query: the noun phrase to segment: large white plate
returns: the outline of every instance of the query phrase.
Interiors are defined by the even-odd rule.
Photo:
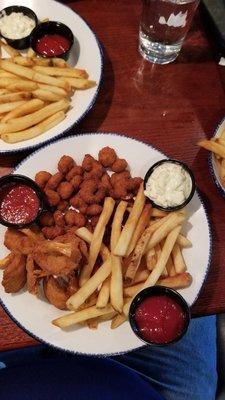
[[[68,331],[63,331],[51,324],[51,320],[66,312],[58,310],[44,300],[39,299],[25,291],[20,294],[13,295],[5,293],[3,288],[0,284],[0,297],[6,309],[16,322],[31,334],[42,341],[62,349],[85,354],[99,355],[116,354],[134,349],[144,345],[132,332],[128,322],[117,329],[111,330],[108,322],[102,323],[95,332],[85,327],[73,328]],[[130,138],[113,134],[86,134],[73,137],[65,138],[46,146],[32,154],[19,165],[15,172],[34,178],[37,171],[41,169],[56,172],[57,162],[63,154],[71,155],[78,163],[82,161],[84,154],[89,153],[96,157],[99,150],[104,146],[109,146],[115,149],[119,157],[127,158],[133,176],[144,176],[148,168],[154,163],[165,157],[164,155],[150,146]],[[188,207],[189,221],[185,228],[194,247],[185,250],[184,254],[188,269],[194,278],[191,287],[179,291],[191,306],[197,298],[207,273],[211,257],[211,237],[209,224],[204,207],[199,196],[196,193]],[[0,231],[0,258],[8,252],[2,245],[5,229],[2,225]]]
[[[40,21],[47,17],[52,20],[59,21],[67,25],[72,31],[74,35],[75,41],[69,60],[70,64],[79,68],[86,69],[89,74],[91,80],[96,81],[97,85],[93,88],[81,91],[77,90],[73,96],[71,104],[72,107],[67,114],[65,120],[45,133],[35,138],[14,144],[10,144],[0,141],[0,153],[18,151],[35,147],[52,140],[58,136],[63,134],[82,119],[92,107],[96,99],[99,89],[102,74],[103,64],[102,53],[100,45],[94,33],[83,19],[70,8],[53,0],[1,0],[0,9],[13,5],[23,5],[33,9]]]

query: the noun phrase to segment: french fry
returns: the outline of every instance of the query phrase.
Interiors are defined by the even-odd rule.
[[[9,61],[5,60],[0,60],[0,67],[5,70],[14,74],[30,80],[32,81],[49,84],[50,85],[61,87],[67,90],[70,88],[70,85],[62,79],[58,78],[51,77],[37,72],[27,67],[15,64]]]
[[[38,72],[45,75],[56,76],[62,77],[81,78],[87,78],[87,72],[84,70],[79,69],[75,68],[65,68],[51,67],[47,67],[35,66],[33,69]]]
[[[65,119],[65,113],[62,111],[58,111],[58,112],[53,115],[52,115],[43,121],[33,127],[30,128],[19,132],[12,132],[6,133],[1,135],[2,140],[8,143],[15,143],[26,140],[31,139],[40,135],[49,130],[58,124]]]
[[[181,234],[179,234],[177,239],[177,243],[180,247],[185,248],[191,247],[192,245],[191,241],[188,238]]]
[[[99,293],[96,305],[97,308],[104,308],[108,304],[110,293],[110,280],[108,277],[102,284],[102,286],[99,292]]]
[[[50,91],[58,95],[62,98],[63,97],[67,97],[68,95],[68,94],[64,89],[54,86],[38,83],[38,85],[37,83],[38,88]]]
[[[124,323],[127,319],[127,317],[123,314],[119,314],[117,315],[112,319],[111,324],[111,329],[115,329]]]
[[[198,144],[201,148],[202,147],[207,150],[211,151],[216,154],[223,158],[225,158],[225,147],[222,145],[215,142],[211,140],[202,140],[198,142]]]
[[[96,82],[91,80],[80,78],[75,78],[63,77],[62,80],[63,80],[71,86],[72,88],[80,90],[84,90],[92,88],[96,86]]]
[[[19,100],[21,101],[17,101],[6,103],[0,104],[0,114],[5,114],[3,113],[9,112],[14,109],[23,104],[25,104],[25,101],[23,100]]]
[[[47,102],[54,102],[58,101],[62,99],[62,96],[59,95],[50,91],[43,89],[37,89],[33,91],[32,94],[34,98],[37,98]]]
[[[156,231],[154,231],[146,247],[146,252],[152,248],[154,247],[168,235],[168,233],[172,231],[175,227],[179,225],[184,221],[185,217],[185,216],[182,215],[177,213],[171,213],[170,218],[168,218],[164,224],[159,227]]]
[[[19,51],[13,48],[9,45],[5,43],[1,40],[0,41],[0,47],[3,48],[10,57],[15,57],[20,56],[20,55]]]
[[[59,111],[65,111],[69,106],[69,102],[64,99],[57,102],[53,103],[52,103],[33,113],[22,117],[12,119],[6,123],[0,123],[0,134],[2,134],[12,132],[16,132],[24,130],[46,119]]]
[[[30,58],[34,58],[36,55],[35,51],[30,47],[27,52],[27,57]]]
[[[22,79],[17,76],[9,72],[3,71],[5,70],[0,70],[0,78],[13,78],[11,79],[17,80]]]
[[[17,81],[12,83],[7,86],[8,91],[13,91],[11,92],[20,91],[32,91],[38,88],[38,86],[36,82],[25,81],[23,80],[19,80]]]
[[[13,62],[15,62],[17,64],[28,67],[32,67],[34,65],[34,61],[33,63],[32,59],[21,56],[17,56],[13,58]]]
[[[9,92],[5,89],[0,89],[0,95],[2,95],[7,93]]]
[[[24,104],[19,106],[10,112],[2,118],[1,122],[6,122],[14,118],[21,117],[25,115],[30,114],[41,109],[44,105],[44,102],[40,100],[36,99],[30,99],[32,100],[28,101]]]
[[[125,211],[126,211],[127,206],[127,202],[125,201],[120,201],[116,209],[114,217],[112,224],[110,241],[111,252],[115,248],[119,237],[121,233],[121,228]]]
[[[40,66],[50,66],[51,64],[51,59],[45,58],[40,58],[34,57],[33,60],[35,64],[35,65]]]
[[[138,269],[141,259],[145,251],[145,249],[149,241],[150,237],[152,233],[151,231],[151,227],[149,227],[145,229],[145,230],[138,241],[136,246],[132,254],[132,257],[125,274],[125,281],[128,282],[132,282]]]
[[[89,320],[89,319],[98,317],[102,315],[108,314],[114,311],[111,305],[107,305],[104,309],[98,309],[94,306],[84,309],[83,310],[71,313],[58,318],[52,321],[52,324],[61,328],[65,328],[75,324],[83,322]]]
[[[125,256],[131,239],[139,219],[143,209],[145,203],[145,199],[143,187],[143,184],[141,184],[137,195],[131,212],[130,213],[126,223],[122,231],[114,251],[114,255],[121,256]]]
[[[90,244],[92,240],[93,236],[93,235],[87,228],[83,227],[82,228],[78,228],[76,231],[76,235],[85,241]],[[100,254],[103,260],[104,261],[105,261],[109,258],[110,254],[110,252],[108,248],[102,243],[101,247],[100,248]]]
[[[166,278],[169,274],[169,277],[173,277],[177,274],[174,266],[173,260],[171,255],[170,255],[166,264]],[[163,275],[162,276],[163,278]],[[164,276],[165,278],[165,275]]]
[[[146,261],[147,267],[149,271],[153,270],[155,266],[157,261],[157,257],[156,253],[155,248],[153,248],[149,250],[146,254]]]
[[[10,89],[8,89],[10,85],[20,82],[21,80],[20,78],[6,77],[1,77],[0,75],[0,88],[7,88],[8,91]]]
[[[128,249],[126,254],[127,256],[132,253],[139,239],[143,233],[149,222],[152,211],[152,207],[151,204],[146,204],[144,207],[138,222],[129,244]]]
[[[179,274],[185,271],[186,271],[187,268],[182,253],[178,244],[176,242],[175,244],[172,251],[172,256],[176,273]]]
[[[59,58],[55,57],[57,58],[52,58],[52,64],[54,67],[65,68],[69,67],[69,66],[65,60],[61,58]]]
[[[75,310],[79,308],[79,306],[83,304],[88,297],[97,289],[99,285],[103,283],[111,273],[111,260],[110,258],[103,263],[103,264],[90,279],[88,279],[80,289],[73,295],[68,299],[67,304],[68,308],[71,309],[71,308]]]
[[[151,272],[147,269],[141,271],[137,271],[137,272],[134,279],[133,284],[135,284],[143,282],[147,279],[150,273]]]
[[[97,318],[90,318],[92,319],[88,319],[87,322],[86,320],[88,328],[94,330],[96,330],[98,327],[98,322]]]
[[[152,208],[152,217],[155,217],[160,218],[164,217],[168,215],[168,212],[163,211],[155,208]]]
[[[13,102],[23,100],[27,100],[31,98],[31,93],[27,92],[19,92],[15,93],[11,93],[3,94],[0,98],[0,104],[2,103]]]
[[[111,197],[106,197],[108,198],[105,198],[103,209],[98,221],[98,222],[95,228],[90,246],[88,264],[84,266],[81,272],[79,281],[81,286],[88,280],[91,275],[92,271],[100,250],[102,244],[102,240],[104,235],[106,226],[110,218],[114,208],[115,202]]]

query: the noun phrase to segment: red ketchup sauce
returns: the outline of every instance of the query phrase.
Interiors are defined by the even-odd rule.
[[[40,204],[39,198],[35,192],[31,187],[21,184],[9,184],[4,186],[0,190],[0,215],[1,219],[7,222],[15,224],[24,224],[32,222],[36,217],[38,213]]]
[[[47,34],[37,40],[36,49],[38,52],[46,56],[58,56],[64,53],[69,49],[70,45],[70,43],[68,39],[61,35],[57,34]]]
[[[177,338],[182,332],[185,326],[186,319],[186,315],[182,307],[174,300],[168,296],[164,295],[154,295],[156,296],[151,296],[142,301],[137,307],[135,314],[135,321],[137,325],[139,331],[139,335],[145,340],[159,344],[167,343]]]

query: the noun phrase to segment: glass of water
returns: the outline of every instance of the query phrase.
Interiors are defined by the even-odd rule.
[[[199,3],[199,0],[143,0],[143,7],[140,25],[139,40],[139,50],[143,57],[149,61],[160,64],[166,64],[175,60],[179,53],[186,35],[190,27],[194,14]]]

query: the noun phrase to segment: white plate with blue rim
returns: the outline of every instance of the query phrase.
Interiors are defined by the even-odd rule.
[[[75,12],[67,6],[59,2],[52,0],[1,0],[0,10],[13,5],[23,5],[32,9],[38,17],[39,21],[48,18],[52,20],[61,22],[67,25],[72,31],[74,35],[74,44],[71,50],[68,62],[72,66],[87,70],[90,79],[96,81],[96,86],[87,90],[77,90],[72,97],[71,106],[64,121],[48,131],[35,138],[13,144],[10,144],[0,141],[0,153],[11,152],[15,152],[27,149],[31,150],[64,134],[83,119],[94,104],[99,91],[103,69],[103,59],[101,47],[95,34],[84,20]],[[7,55],[3,54],[4,58]]]
[[[19,293],[13,295],[5,293],[4,289],[0,283],[0,296],[2,304],[13,320],[27,332],[38,340],[60,349],[76,353],[101,356],[114,355],[126,352],[142,347],[143,343],[135,336],[128,322],[111,331],[109,321],[100,323],[97,330],[91,330],[86,327],[72,327],[68,330],[62,330],[53,325],[50,321],[68,312],[56,309],[43,298],[38,298],[27,292],[26,288]],[[98,133],[79,135],[60,139],[37,150],[19,164],[14,172],[26,175],[33,179],[40,166],[44,170],[54,173],[57,168],[57,163],[61,156],[65,154],[72,156],[79,165],[86,152],[96,157],[100,149],[105,146],[109,146],[115,149],[119,157],[127,159],[132,175],[144,177],[149,167],[166,156],[151,146],[139,141],[117,134],[102,134]],[[193,198],[187,207],[188,221],[183,230],[192,243],[192,247],[184,249],[183,254],[187,265],[187,269],[193,277],[193,281],[190,287],[179,290],[189,305],[193,305],[197,298],[207,275],[210,265],[212,240],[209,222],[204,205],[199,195],[195,193]],[[5,227],[0,226],[0,259],[8,253],[3,244]],[[2,277],[2,271],[0,271],[0,282]]]
[[[225,188],[222,184],[218,171],[218,167],[216,161],[214,153],[210,152],[209,157],[209,168],[212,175],[215,183],[220,193],[224,198],[225,196]],[[220,137],[223,131],[224,133],[225,131],[225,117],[220,123],[215,131],[213,138],[215,139]]]

